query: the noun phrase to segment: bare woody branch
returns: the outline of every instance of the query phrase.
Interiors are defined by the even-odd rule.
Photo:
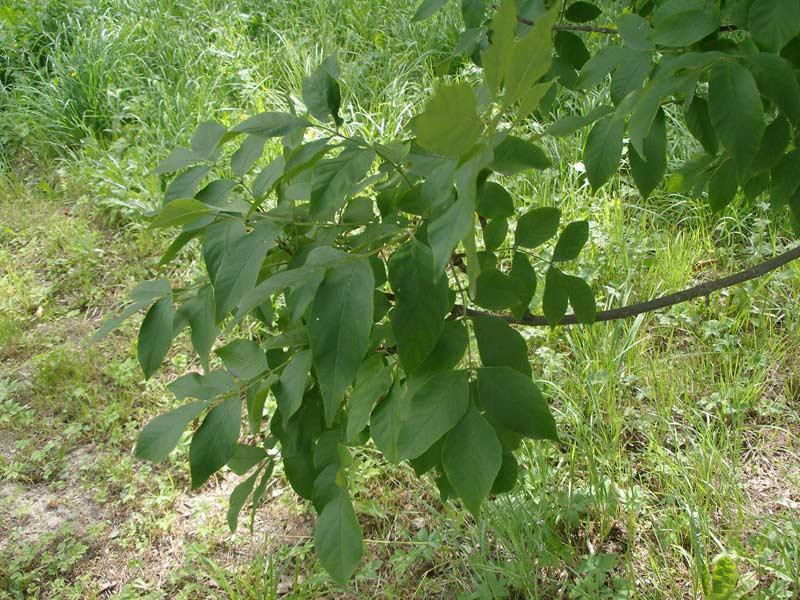
[[[721,279],[711,280],[681,291],[643,302],[614,309],[598,312],[596,316],[596,322],[619,320],[659,310],[701,297],[705,297],[716,291],[734,286],[763,276],[800,257],[800,245],[757,265]],[[457,305],[453,309],[453,316],[495,316],[513,324],[540,327],[550,325],[543,316],[529,314],[519,321],[510,315],[490,313]],[[557,325],[562,326],[578,324],[576,316],[572,314],[564,317]]]

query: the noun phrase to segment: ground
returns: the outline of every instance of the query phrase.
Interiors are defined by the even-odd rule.
[[[117,311],[136,282],[162,274],[177,282],[191,277],[193,246],[165,273],[156,264],[170,239],[147,228],[143,215],[158,202],[165,183],[151,169],[174,145],[186,143],[196,122],[212,116],[229,125],[258,110],[285,109],[286,93],[298,99],[302,76],[324,55],[339,49],[347,125],[369,137],[386,141],[401,131],[441,74],[472,68],[447,59],[460,25],[453,11],[420,25],[409,22],[416,2],[379,3],[349,0],[329,6],[303,1],[34,0],[5,10],[4,47],[0,104],[0,598],[459,598],[673,599],[703,597],[717,564],[730,559],[739,575],[735,598],[790,599],[800,595],[800,266],[793,263],[768,276],[659,313],[587,327],[524,329],[534,371],[557,418],[560,443],[528,442],[521,451],[522,481],[517,492],[494,499],[476,521],[458,504],[441,504],[433,482],[416,479],[408,466],[389,467],[374,448],[358,453],[354,497],[366,540],[363,562],[352,583],[338,587],[323,572],[312,553],[313,510],[294,495],[278,472],[262,506],[232,534],[224,523],[228,496],[238,479],[228,471],[192,493],[189,488],[186,438],[164,464],[136,461],[131,450],[143,425],[175,404],[165,385],[194,365],[181,337],[160,374],[145,383],[135,359],[139,315],[99,343],[90,339],[103,320]],[[582,139],[581,134],[546,143],[556,168],[507,182],[519,213],[533,206],[558,206],[567,218],[590,221],[591,241],[574,272],[588,277],[603,308],[643,300],[751,266],[793,244],[784,219],[766,204],[740,198],[721,214],[712,214],[704,200],[661,191],[642,200],[625,174],[596,194],[589,191],[579,159]],[[548,118],[587,112],[597,98],[565,94]],[[676,162],[695,150],[687,131],[669,130]]]

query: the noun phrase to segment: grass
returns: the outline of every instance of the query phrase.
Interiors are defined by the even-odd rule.
[[[312,555],[310,510],[278,479],[250,534],[225,530],[225,503],[234,478],[217,479],[195,494],[188,493],[185,440],[167,464],[155,467],[132,460],[131,447],[143,423],[172,404],[164,385],[187,365],[185,354],[173,354],[163,377],[144,383],[135,360],[135,322],[97,346],[87,338],[136,281],[153,276],[165,241],[143,227],[140,216],[158,201],[164,182],[150,173],[157,159],[188,138],[196,123],[211,116],[229,124],[260,110],[298,101],[301,78],[323,55],[338,49],[343,69],[346,120],[367,135],[387,140],[399,132],[427,95],[457,36],[458,20],[450,12],[422,25],[409,23],[415,2],[403,0],[388,6],[357,0],[328,5],[310,2],[114,0],[13,1],[2,9],[0,87],[0,349],[0,512],[0,597],[235,598],[617,598],[701,598],[719,556],[731,557],[740,575],[736,598],[790,599],[800,595],[800,445],[799,315],[800,267],[793,264],[764,278],[658,314],[585,328],[525,331],[534,368],[550,400],[562,433],[560,445],[529,443],[522,449],[523,481],[519,491],[494,501],[477,523],[455,505],[440,505],[432,483],[415,480],[407,468],[386,468],[377,452],[363,452],[355,496],[367,540],[364,564],[349,587],[335,587]],[[510,184],[520,207],[557,204],[569,219],[586,218],[591,222],[591,249],[575,269],[591,279],[601,304],[613,306],[663,293],[749,265],[785,246],[785,229],[764,206],[734,205],[718,218],[699,200],[662,192],[643,202],[623,176],[595,196],[586,189],[579,167],[580,137],[549,143],[554,169]],[[598,98],[561,97],[557,113],[583,110]],[[678,158],[692,152],[684,131],[671,139]],[[170,276],[185,277],[188,266],[178,262]]]

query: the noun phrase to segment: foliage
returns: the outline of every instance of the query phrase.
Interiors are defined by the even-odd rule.
[[[746,200],[768,193],[777,216],[799,222],[798,159],[791,137],[800,117],[800,89],[795,70],[800,64],[800,5],[794,0],[740,0],[732,3],[695,0],[638,1],[616,20],[620,41],[592,53],[568,21],[591,22],[602,15],[591,3],[552,4],[506,0],[490,15],[488,2],[462,2],[466,29],[458,48],[482,66],[482,76],[441,83],[404,137],[377,142],[347,133],[342,122],[337,58],[331,55],[303,83],[307,113],[266,111],[229,128],[210,120],[199,125],[188,147],[176,148],[156,169],[162,174],[178,173],[166,188],[163,206],[153,217],[153,227],[181,229],[162,261],[168,264],[186,244],[198,239],[206,272],[192,286],[173,290],[166,279],[138,285],[126,314],[147,308],[139,339],[139,359],[147,378],[160,367],[176,335],[188,326],[204,372],[185,374],[170,385],[177,397],[196,400],[148,424],[136,449],[141,458],[163,460],[195,417],[204,415],[190,446],[192,485],[198,487],[223,466],[251,475],[234,493],[231,525],[252,492],[251,506],[257,507],[277,459],[297,494],[312,501],[320,516],[315,543],[321,562],[337,581],[347,581],[361,558],[361,533],[349,493],[352,448],[372,442],[390,462],[409,461],[419,475],[432,471],[443,498],[458,498],[476,515],[489,494],[511,489],[516,475],[514,453],[523,437],[557,441],[556,426],[545,399],[531,375],[520,333],[472,307],[524,317],[540,281],[545,319],[555,327],[571,307],[580,323],[593,323],[597,314],[592,290],[582,278],[564,272],[589,242],[588,223],[579,220],[561,225],[559,211],[541,206],[516,219],[504,178],[550,165],[539,140],[592,125],[583,154],[589,182],[597,190],[619,170],[627,142],[629,172],[644,197],[667,175],[668,123],[681,115],[704,149],[671,176],[669,187],[696,193],[707,188],[712,210],[723,210],[742,188]],[[571,115],[523,138],[519,131],[543,119],[560,88],[588,90],[610,79],[612,106],[599,106],[582,116]],[[214,340],[223,329],[241,336],[215,352],[214,369],[210,360]],[[246,410],[252,444],[239,444],[242,405]],[[427,17],[444,3],[424,2],[416,17]],[[540,257],[544,243],[554,246],[547,258]],[[472,353],[471,337],[477,340],[479,358]]]

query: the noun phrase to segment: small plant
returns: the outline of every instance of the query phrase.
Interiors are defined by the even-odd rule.
[[[165,460],[194,419],[203,418],[192,438],[189,457],[193,488],[199,487],[224,466],[247,478],[232,493],[227,523],[235,530],[242,507],[259,505],[278,459],[294,491],[312,502],[319,515],[314,545],[323,567],[339,582],[347,582],[362,557],[362,537],[348,482],[354,448],[372,442],[391,463],[409,462],[419,476],[431,472],[444,500],[457,498],[476,517],[487,497],[513,490],[518,470],[515,454],[523,438],[558,442],[557,427],[546,400],[533,378],[525,340],[513,325],[551,327],[620,319],[677,304],[765,274],[800,256],[799,247],[735,275],[643,303],[598,312],[592,287],[570,269],[590,238],[587,220],[563,223],[558,207],[538,206],[518,215],[504,181],[532,169],[545,170],[552,164],[539,142],[591,126],[584,150],[585,173],[593,190],[605,185],[622,165],[645,199],[660,185],[667,172],[669,121],[682,118],[703,149],[669,178],[669,189],[708,194],[711,210],[722,211],[742,190],[746,203],[768,192],[778,220],[800,224],[800,155],[793,141],[800,118],[800,3],[796,0],[638,0],[609,27],[591,25],[603,12],[590,2],[503,2],[495,9],[482,0],[462,2],[465,29],[459,49],[482,66],[482,74],[440,84],[403,138],[373,141],[350,132],[340,113],[339,65],[332,55],[302,82],[305,113],[266,111],[229,128],[211,120],[198,126],[188,147],[179,147],[157,166],[156,173],[180,173],[167,184],[162,208],[152,216],[152,226],[181,231],[160,261],[165,266],[195,239],[202,249],[203,273],[190,285],[174,289],[166,278],[144,282],[133,290],[129,307],[103,327],[101,335],[135,312],[147,309],[139,334],[138,358],[147,379],[159,369],[176,335],[188,327],[203,373],[186,373],[168,386],[178,400],[194,399],[145,426],[135,450],[140,459]],[[610,79],[612,104],[545,124],[547,111],[561,87],[588,91]],[[587,561],[583,580],[595,594],[611,566]],[[609,37],[614,42],[592,53],[581,36],[587,33]],[[415,18],[427,18],[447,1],[424,0]],[[542,288],[542,316],[528,313],[537,288]],[[240,444],[242,411],[246,412],[250,444]],[[214,348],[222,331],[235,339]]]

